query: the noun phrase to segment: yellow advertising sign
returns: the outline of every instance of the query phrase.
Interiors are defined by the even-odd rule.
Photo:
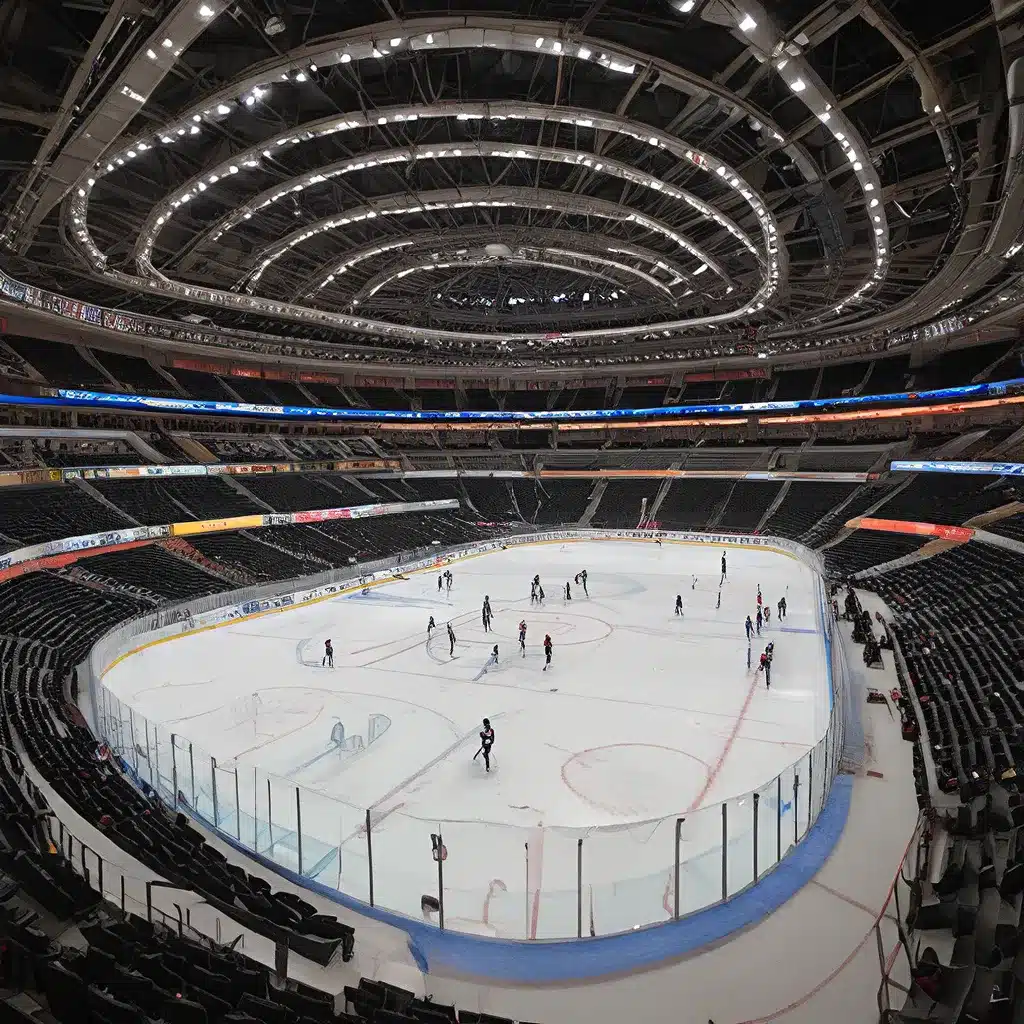
[[[261,515],[248,515],[203,521],[185,522],[175,523],[170,525],[171,536],[184,536],[230,530],[236,530],[261,527],[265,518]]]

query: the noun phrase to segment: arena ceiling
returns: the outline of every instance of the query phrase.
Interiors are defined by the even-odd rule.
[[[636,344],[683,349],[729,335],[767,346],[780,339],[881,335],[961,312],[981,322],[1016,318],[1024,206],[1019,99],[1017,5],[999,0],[930,5],[917,0],[459,0],[0,0],[0,43],[3,47],[1,264],[18,278],[94,302],[168,316],[199,314],[223,325],[439,357],[463,352],[494,359],[532,349],[608,356]]]

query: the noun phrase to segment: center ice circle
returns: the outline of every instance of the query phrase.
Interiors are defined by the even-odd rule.
[[[707,779],[709,772],[705,763],[685,751],[665,746],[639,743],[619,743],[578,752],[566,760],[561,770],[563,782],[578,798],[609,814],[637,820],[671,813],[673,809],[666,803],[666,789],[677,799],[676,812],[686,809],[707,783],[699,783],[700,772]]]

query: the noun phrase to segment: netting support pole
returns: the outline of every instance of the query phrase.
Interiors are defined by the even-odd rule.
[[[777,795],[776,799],[777,815],[777,825],[776,834],[777,838],[776,863],[780,862],[782,858],[781,848],[782,844],[781,834],[782,812],[782,797],[781,774],[777,778]]]
[[[241,819],[240,796],[239,790],[238,767],[236,763],[234,770],[235,801],[236,817],[236,835],[239,841],[241,840]]]
[[[438,892],[439,914],[439,930],[444,931],[444,898],[443,875],[443,865],[445,854],[445,847],[443,841],[443,834],[439,833],[437,837],[437,852],[436,856],[438,873]]]
[[[681,828],[686,819],[681,817],[676,819],[675,828],[674,875],[674,919],[678,920],[680,916],[680,890],[681,886],[680,867],[681,845]]]
[[[529,885],[530,881],[529,862],[529,842],[524,843],[524,854],[525,882],[524,886],[525,900],[525,922],[524,935],[529,938],[530,932],[530,894]]]
[[[194,810],[196,806],[195,777],[194,762],[194,754],[192,744],[190,740],[189,745],[189,757],[191,781],[191,806]]]
[[[369,903],[372,908],[374,905],[374,881],[371,824],[371,810],[367,808],[365,817],[366,821],[367,853],[369,883]]]
[[[173,805],[177,811],[179,803],[178,791],[178,778],[176,762],[176,738],[175,734],[171,734],[172,771]]]
[[[583,838],[577,840],[577,937],[582,939],[582,908],[583,904],[582,885]]]
[[[129,707],[129,727],[134,765],[136,774],[138,774],[139,770],[138,748],[136,744],[134,729],[134,711]]]
[[[722,885],[721,894],[723,902],[728,898],[728,825],[727,804],[723,802],[722,807]]]
[[[268,808],[268,827],[269,845],[268,849],[272,857],[274,841],[273,838],[272,807],[272,797],[270,777],[268,775],[267,780]]]
[[[148,720],[143,719],[145,723],[146,743],[146,760],[148,768],[150,785],[153,785],[153,765],[148,730]]]
[[[808,831],[810,828],[811,824],[814,819],[813,812],[813,748],[809,751],[808,778],[807,786],[808,798]]]
[[[218,801],[216,775],[216,761],[213,755],[210,759],[211,767],[211,784],[213,817],[213,824],[215,828],[219,828]]]
[[[303,874],[303,858],[302,835],[301,804],[301,799],[300,790],[297,785],[295,789],[296,805],[297,839],[298,859],[298,872],[300,876]]]
[[[798,796],[800,784],[799,773],[794,773],[793,800],[794,822],[794,846],[799,842],[799,831]]]
[[[753,795],[753,879],[756,884],[758,878],[758,840],[759,818],[759,806],[760,796],[756,791]]]

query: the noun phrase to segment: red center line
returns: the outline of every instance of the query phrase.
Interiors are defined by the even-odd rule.
[[[731,730],[713,767],[709,770],[704,785],[687,809],[687,813],[691,813],[701,806],[715,782],[729,754],[747,715],[759,682],[757,670],[754,670],[752,681],[743,704],[738,715],[735,719]]]

